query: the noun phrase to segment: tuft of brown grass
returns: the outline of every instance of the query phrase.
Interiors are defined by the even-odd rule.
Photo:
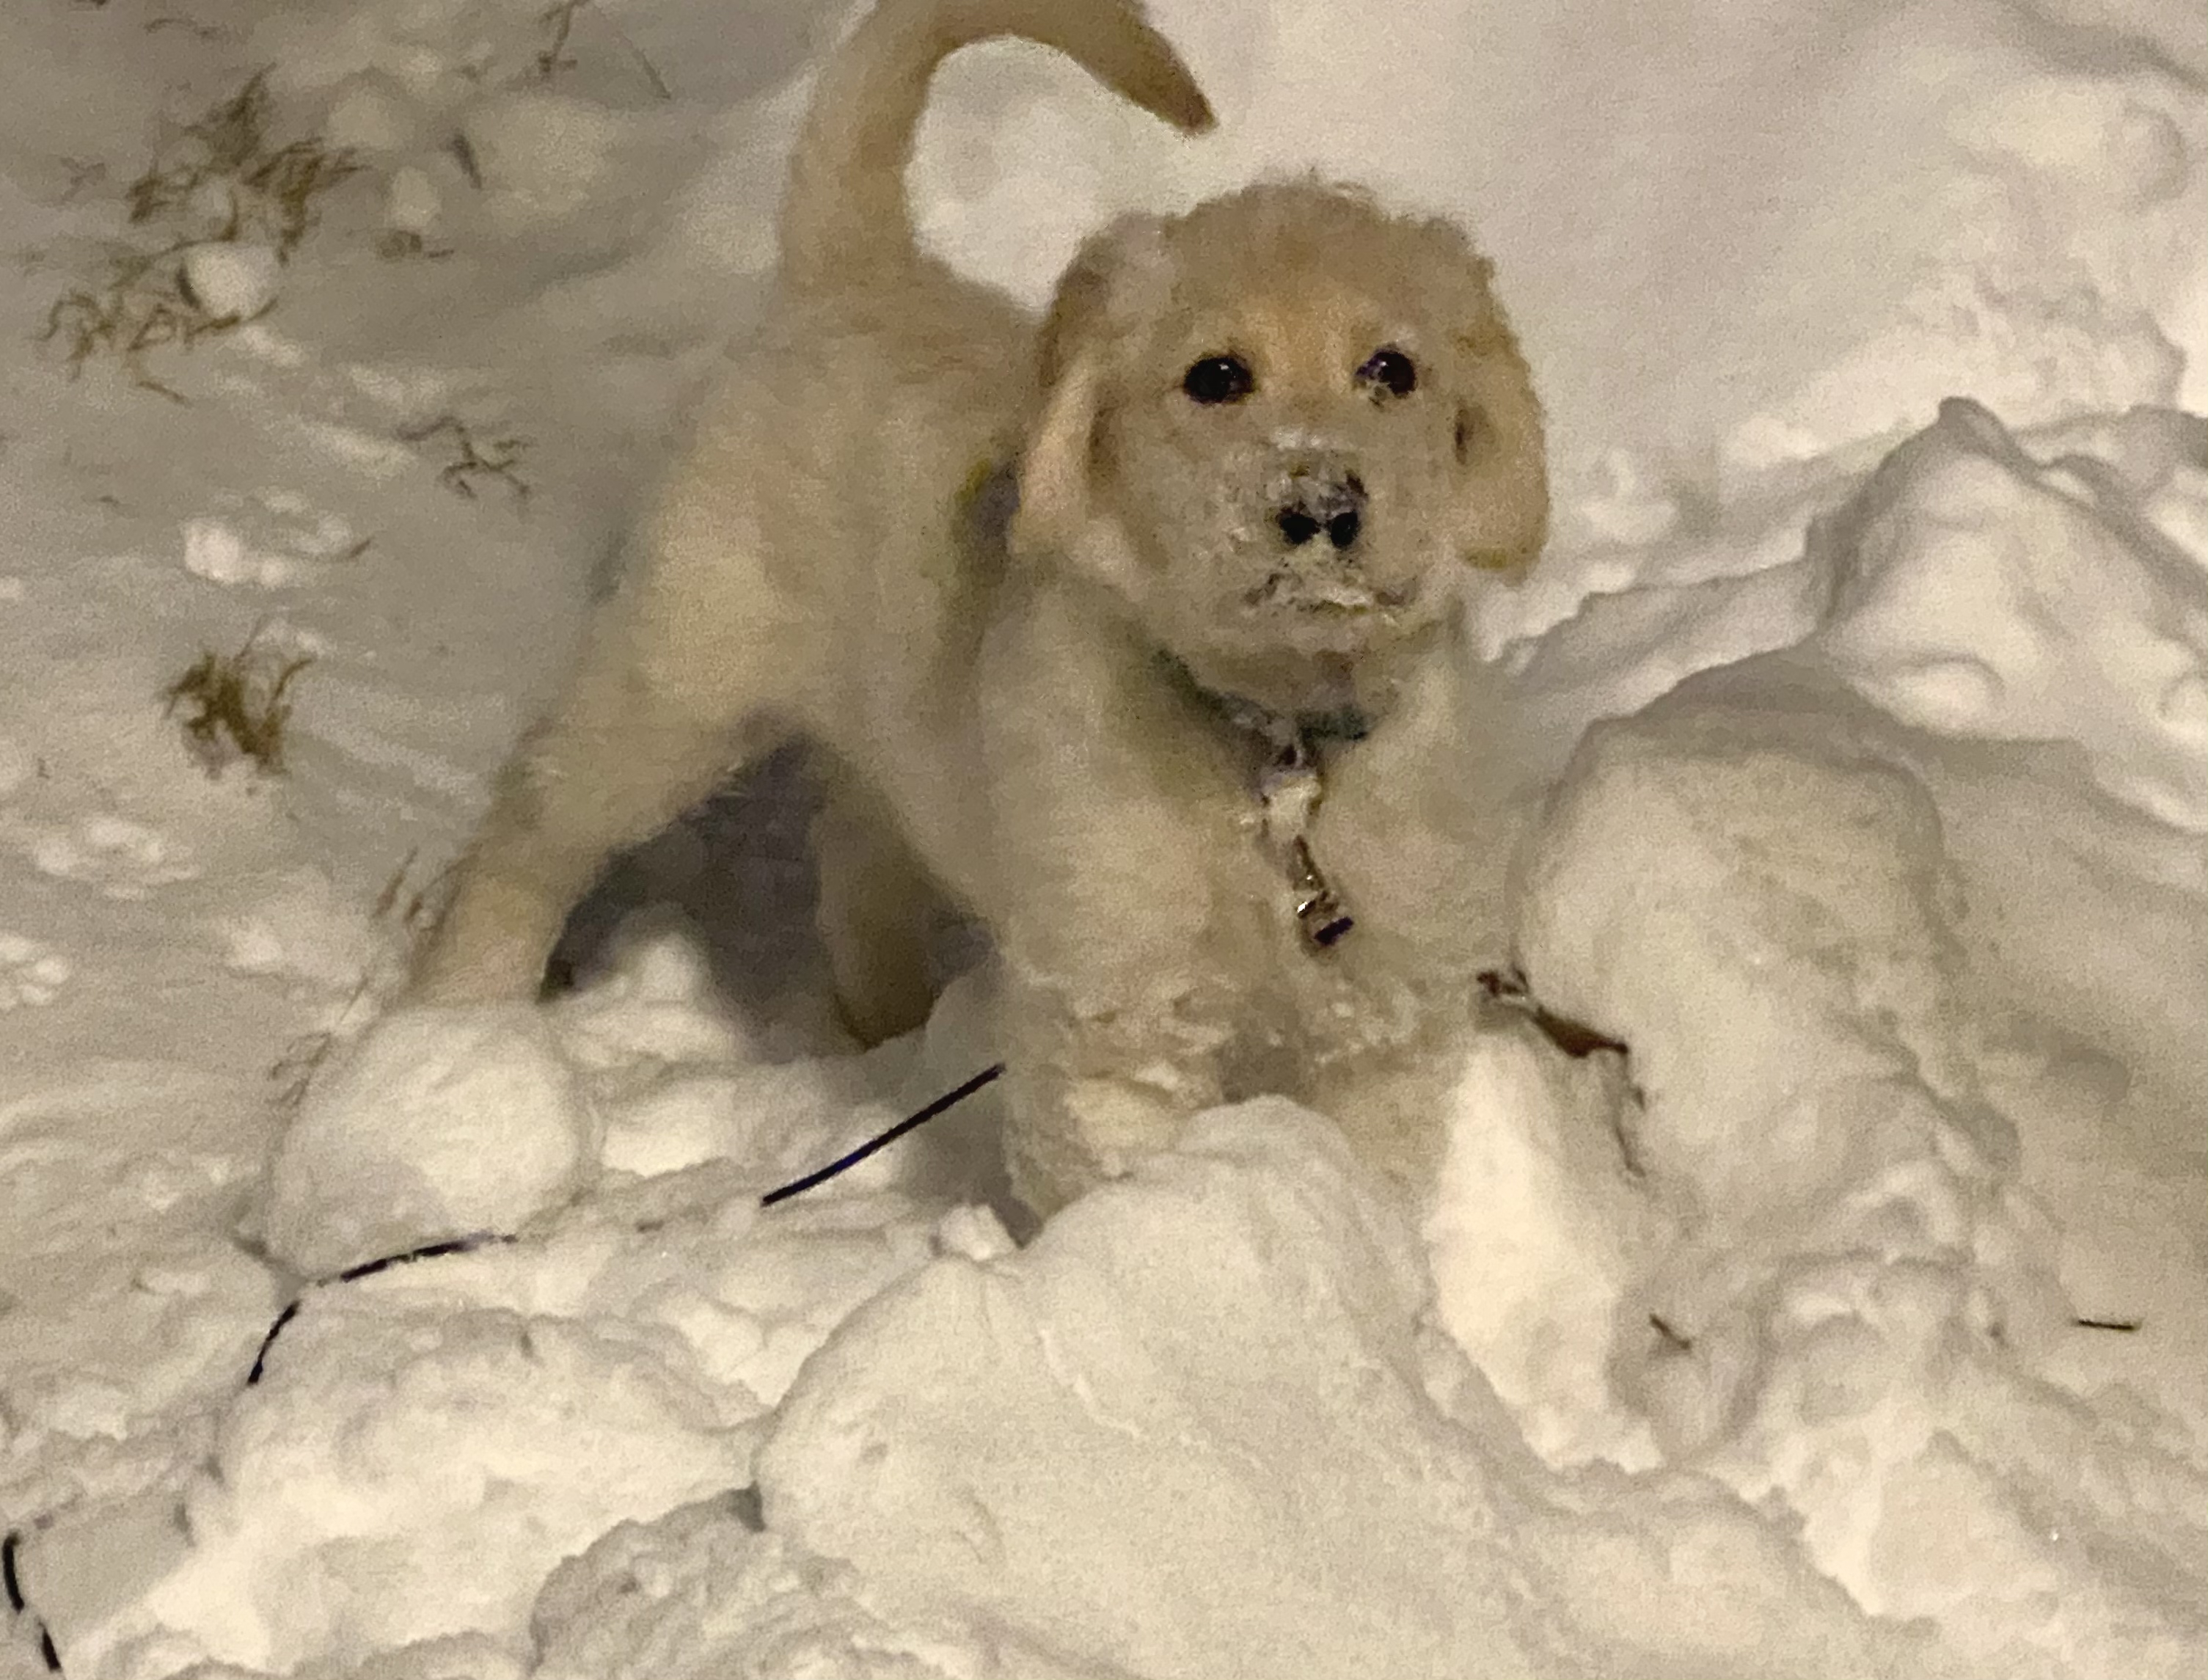
[[[141,359],[147,351],[170,345],[190,346],[202,336],[241,326],[244,318],[236,315],[213,315],[193,297],[184,281],[180,256],[189,241],[152,255],[121,250],[111,257],[103,277],[93,285],[70,288],[51,306],[41,342],[62,341],[72,376],[79,375],[88,361],[103,354],[113,354],[138,385],[180,403],[187,399],[148,371]]]
[[[272,109],[265,69],[250,76],[238,92],[178,131],[148,169],[125,189],[130,225],[159,224],[188,210],[211,183],[227,199],[227,218],[209,237],[219,242],[254,237],[273,247],[279,259],[286,261],[315,224],[317,197],[360,169],[349,153],[311,136],[273,147],[267,135]]]
[[[239,327],[246,317],[211,313],[192,293],[183,274],[183,255],[196,243],[249,242],[265,244],[285,262],[316,223],[319,199],[360,168],[348,152],[312,137],[274,144],[269,132],[273,110],[264,69],[195,121],[184,124],[161,147],[151,165],[124,189],[128,225],[163,236],[155,249],[117,246],[92,280],[65,291],[49,311],[42,341],[61,343],[73,376],[96,357],[112,355],[139,385],[182,402],[181,393],[149,374],[142,358],[153,349],[195,345],[201,337]]]
[[[166,692],[165,715],[175,716],[183,709],[182,727],[189,746],[212,776],[241,757],[250,760],[264,773],[282,771],[285,728],[292,711],[288,692],[293,681],[312,663],[312,656],[284,657],[258,645],[258,630],[234,654],[204,653]]]
[[[531,487],[515,469],[528,444],[528,439],[512,435],[479,442],[465,423],[454,415],[446,415],[424,424],[400,431],[399,441],[419,445],[443,438],[455,452],[455,458],[440,469],[440,483],[465,499],[477,500],[480,483],[495,482],[502,483],[517,503],[526,502]]]

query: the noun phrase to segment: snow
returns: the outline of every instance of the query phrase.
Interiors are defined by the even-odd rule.
[[[1036,51],[978,49],[944,74],[914,176],[921,224],[953,261],[1036,302],[1081,234],[1113,213],[1313,165],[1477,227],[1526,337],[1553,423],[1558,536],[1532,581],[1479,602],[1479,639],[1517,684],[1547,788],[1509,900],[1513,947],[1539,1007],[1629,1047],[1572,1055],[1509,999],[1465,1026],[1442,1111],[1447,1159],[1424,1207],[1383,1195],[1324,1119],[1273,1097],[1203,1116],[1182,1147],[1030,1232],[1003,1201],[989,1091],[822,1190],[766,1209],[758,1201],[989,1064],[986,963],[951,987],[923,1034],[858,1055],[837,1029],[809,938],[802,777],[779,762],[632,858],[577,924],[578,990],[544,1008],[377,1013],[504,750],[549,693],[633,500],[770,268],[781,163],[838,6],[542,0],[114,0],[0,19],[0,225],[21,260],[0,399],[0,1503],[25,1600],[0,1675],[39,1673],[40,1628],[71,1677],[1606,1675],[2181,1676],[2208,1655],[2208,33],[2187,3],[1648,7],[1158,0],[1223,118],[1215,139],[1176,141]],[[123,192],[182,129],[267,69],[270,149],[317,132],[356,163],[279,266],[258,190],[224,177],[134,228]],[[205,311],[265,315],[72,376],[46,312],[124,245],[170,244]],[[281,775],[201,763],[164,696],[202,652],[300,658]],[[478,1233],[508,1239],[320,1284],[357,1261]]]
[[[573,1196],[595,1145],[596,1116],[541,1016],[525,1005],[401,1012],[322,1073],[270,1162],[265,1239],[271,1254],[303,1276],[328,1275],[383,1253],[483,1231],[511,1231]]]

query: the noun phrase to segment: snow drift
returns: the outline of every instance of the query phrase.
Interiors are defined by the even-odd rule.
[[[633,897],[689,902],[632,920],[586,989],[542,1014],[446,1019],[331,1051],[279,1137],[261,1081],[295,1033],[356,1038],[423,873],[460,837],[487,773],[543,690],[627,493],[768,261],[780,156],[834,17],[809,7],[600,0],[550,42],[537,0],[410,0],[273,9],[204,0],[205,33],[117,28],[123,5],[7,21],[19,120],[0,124],[8,225],[64,251],[127,225],[65,156],[141,167],[141,105],[180,75],[211,97],[267,64],[279,111],[352,148],[364,166],[286,264],[201,262],[277,307],[170,368],[192,403],[27,362],[11,368],[0,659],[33,675],[0,707],[0,1146],[7,1151],[4,1481],[28,1663],[41,1625],[70,1676],[1590,1674],[2192,1675],[2208,1656],[2207,1197],[2208,407],[2208,47],[2186,6],[1647,9],[1160,4],[1222,113],[1216,142],[1174,148],[1032,56],[977,51],[945,75],[915,181],[922,225],[957,261],[1037,297],[1079,233],[1113,211],[1313,163],[1479,226],[1556,421],[1560,536],[1526,591],[1480,602],[1481,632],[1554,753],[1509,914],[1532,1002],[1626,1048],[1575,1055],[1507,1004],[1464,1024],[1430,1203],[1392,1206],[1320,1117],[1270,1100],[1204,1116],[1184,1146],[1017,1245],[992,1209],[986,1097],[825,1190],[767,1211],[757,1198],[993,1059],[965,981],[919,1039],[857,1058],[836,1045],[801,948],[801,801],[753,789],[735,870],[710,813],[631,866]],[[272,645],[305,653],[288,779],[204,778],[157,702],[196,639],[231,648],[262,623]],[[489,1228],[515,1239],[313,1287],[363,1254]],[[444,420],[515,465],[451,484]],[[258,1231],[303,1276],[233,1239],[267,1172]]]

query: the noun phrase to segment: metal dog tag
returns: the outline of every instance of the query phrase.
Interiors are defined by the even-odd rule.
[[[1267,842],[1284,862],[1293,892],[1296,921],[1310,946],[1317,952],[1330,949],[1355,926],[1317,862],[1307,837],[1307,829],[1323,793],[1317,759],[1300,735],[1285,742],[1259,777],[1258,789]]]

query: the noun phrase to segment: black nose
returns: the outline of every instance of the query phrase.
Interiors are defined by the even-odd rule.
[[[1359,531],[1366,492],[1354,473],[1339,477],[1299,477],[1291,481],[1287,495],[1275,513],[1275,522],[1288,546],[1299,548],[1323,531],[1334,549],[1345,552],[1355,543]]]

